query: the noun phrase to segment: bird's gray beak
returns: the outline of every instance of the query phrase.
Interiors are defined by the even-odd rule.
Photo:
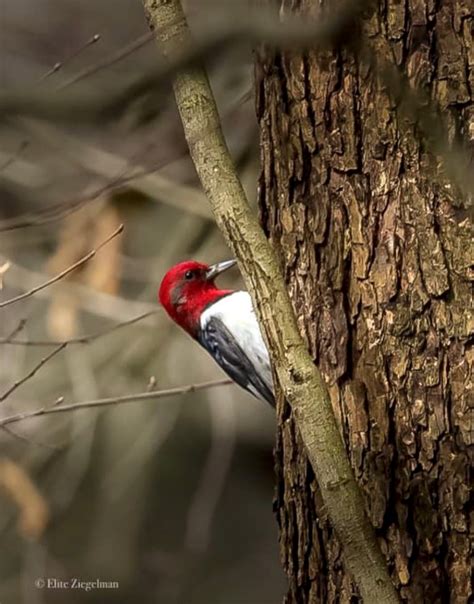
[[[232,260],[224,261],[210,266],[206,273],[206,280],[209,281],[214,279],[222,273],[231,268],[237,264],[237,260],[233,259]]]

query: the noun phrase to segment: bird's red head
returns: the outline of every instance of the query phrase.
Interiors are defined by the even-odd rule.
[[[171,318],[192,336],[196,338],[200,325],[200,318],[202,313],[207,306],[223,296],[229,294],[232,290],[223,290],[217,288],[214,281],[217,276],[235,264],[235,259],[210,266],[196,261],[186,261],[174,266],[165,274],[159,289],[159,301]]]

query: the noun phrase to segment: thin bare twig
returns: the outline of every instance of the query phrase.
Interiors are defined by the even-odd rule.
[[[153,33],[148,32],[134,40],[122,48],[94,64],[87,67],[80,71],[69,79],[65,81],[58,86],[57,90],[62,90],[95,73],[106,67],[108,67],[116,63],[125,58],[140,48],[153,39]]]
[[[139,401],[152,400],[181,395],[216,387],[228,385],[234,383],[229,379],[220,379],[222,380],[211,381],[162,390],[107,398],[64,405],[65,404],[57,405],[47,408],[42,408],[13,415],[0,420],[0,427],[27,419],[51,414],[76,411],[88,408],[96,408],[121,404]]]
[[[144,168],[139,171],[135,171],[131,174],[119,174],[116,178],[111,180],[91,193],[85,194],[66,203],[62,202],[52,204],[41,210],[25,214],[18,218],[9,219],[0,221],[0,232],[10,231],[45,224],[65,217],[104,195],[144,177],[151,175],[159,169],[169,164],[171,162],[162,162],[149,168]],[[202,214],[203,218],[210,218],[203,209]],[[187,152],[180,155],[179,157],[184,157]],[[180,207],[184,209],[189,212],[188,208]]]
[[[11,386],[0,396],[0,402],[2,402],[8,398],[16,389],[34,376],[46,363],[67,346],[67,342],[65,342],[56,347],[53,351],[43,358],[42,358],[38,364],[34,366],[32,370]]]
[[[61,451],[62,447],[57,446],[46,443],[40,442],[20,434],[11,428],[6,426],[1,426],[1,429],[10,436],[23,443],[24,444],[33,445],[42,448],[54,451]]]
[[[83,310],[93,315],[116,323],[128,320],[131,317],[154,310],[159,309],[155,303],[141,301],[129,298],[124,298],[117,294],[108,294],[99,290],[91,289],[88,285],[75,280],[67,280],[62,282],[64,290],[81,298],[81,306]],[[45,279],[44,274],[27,269],[20,265],[14,265],[15,269],[10,275],[11,286],[17,288],[21,291],[26,291]],[[46,288],[35,295],[36,300],[50,300],[53,288]],[[108,321],[105,325],[109,325]]]
[[[58,151],[69,154],[72,160],[86,170],[112,182],[119,175],[129,176],[133,187],[151,198],[175,207],[182,211],[193,213],[205,219],[210,219],[212,215],[208,208],[205,197],[197,188],[176,182],[157,173],[163,162],[156,164],[151,168],[138,165],[132,160],[116,155],[97,146],[90,145],[52,126],[38,123],[27,123],[26,128],[37,139],[46,141],[49,146]],[[169,160],[165,160],[168,165]]]
[[[189,203],[190,198],[199,201],[199,191],[192,187],[174,182],[158,174],[157,171],[188,155],[188,149],[169,160],[160,162],[147,169],[129,164],[122,158],[97,148],[93,149],[81,142],[68,137],[69,144],[74,144],[76,155],[75,159],[82,166],[99,174],[110,178],[109,182],[99,187],[96,191],[66,202],[54,203],[39,211],[16,218],[0,222],[0,232],[44,224],[64,217],[106,194],[127,185],[142,192],[154,199],[183,211],[189,212],[207,220],[213,217],[206,205],[198,203]],[[225,117],[230,117],[241,105],[250,99],[252,88],[239,98],[235,105],[231,107]],[[46,129],[35,124],[34,130],[35,134],[42,132],[50,141],[53,135],[58,136],[57,132],[50,127]],[[95,162],[88,157],[93,153],[95,157]],[[117,171],[117,176],[112,178],[113,171]],[[66,135],[61,133],[63,140]],[[205,128],[202,134],[206,134]],[[30,131],[33,126],[29,125]]]
[[[41,210],[24,214],[17,218],[0,221],[0,232],[10,231],[28,227],[42,225],[65,217],[92,201],[137,178],[136,173],[129,177],[123,177],[119,176],[115,179],[100,187],[90,193],[86,193],[65,203],[61,202],[51,204]]]
[[[64,67],[64,65],[72,60],[92,45],[98,42],[101,38],[100,34],[95,34],[84,43],[76,50],[70,55],[62,61],[58,61],[39,78],[38,82],[41,82],[60,70]]]
[[[127,57],[153,39],[153,33],[147,32],[127,45],[123,48],[98,62],[81,70],[75,75],[58,85],[56,90],[60,91],[90,76],[104,68],[112,65]],[[100,34],[95,34],[81,47],[64,61],[55,63],[52,67],[39,78],[38,82],[41,82],[64,67],[65,64],[75,58],[84,50],[101,39]],[[31,141],[25,140],[20,145],[18,150],[0,166],[0,172],[4,170],[17,160],[18,158],[29,145]]]
[[[6,338],[0,340],[0,345],[5,344],[23,346],[58,346],[62,344],[66,344],[68,345],[89,343],[103,336],[127,326],[134,324],[142,320],[159,312],[158,308],[157,310],[152,310],[135,317],[94,333],[75,337],[65,340],[22,340],[14,339],[15,332]]]
[[[94,257],[96,253],[117,236],[123,232],[124,226],[122,223],[113,233],[98,246],[76,262],[55,276],[40,285],[35,287],[24,293],[0,303],[0,309],[14,303],[32,296],[37,292],[49,286],[62,279]]]
[[[24,318],[20,320],[18,324],[8,336],[0,341],[0,343],[10,343],[15,337],[19,333],[23,330],[26,323],[26,318],[25,320]]]

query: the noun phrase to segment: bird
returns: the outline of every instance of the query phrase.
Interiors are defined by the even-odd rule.
[[[236,265],[236,260],[233,259],[209,265],[192,260],[182,262],[170,268],[163,277],[158,292],[159,302],[173,321],[177,324],[204,348],[231,379],[254,396],[275,406],[274,389],[269,354],[261,333],[250,296],[247,291],[236,291],[229,289],[221,289],[216,286],[215,279],[224,272]]]

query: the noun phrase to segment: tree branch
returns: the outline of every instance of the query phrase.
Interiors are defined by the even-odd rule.
[[[58,346],[51,352],[46,356],[39,361],[33,368],[33,369],[7,389],[0,397],[0,402],[4,401],[20,386],[30,379],[51,359],[67,346],[67,341]]]
[[[97,43],[101,38],[101,34],[95,34],[87,40],[67,57],[61,61],[57,62],[40,77],[38,81],[41,82],[56,73],[61,69],[69,62],[74,59],[91,46]]]
[[[0,339],[0,345],[33,346],[58,346],[64,344],[83,344],[88,343],[101,337],[127,326],[134,324],[159,312],[158,310],[153,310],[124,321],[95,333],[75,337],[65,340],[27,340],[15,339],[14,336],[17,332],[18,326],[13,334],[4,338]]]
[[[327,389],[321,374],[315,366],[299,333],[291,302],[273,250],[250,208],[224,139],[214,98],[204,68],[197,67],[179,73],[174,80],[174,91],[191,155],[219,227],[238,260],[244,280],[250,292],[269,347],[272,363],[283,393],[290,404],[314,471],[330,519],[342,544],[346,563],[366,603],[394,603],[399,601],[377,544],[374,531],[367,517],[363,499],[355,479],[336,423]],[[148,20],[157,33],[157,38],[163,51],[170,56],[192,46],[192,39],[179,0],[143,0]],[[205,129],[207,137],[200,136]]]
[[[229,385],[233,384],[232,380],[226,378],[221,380],[211,381],[162,390],[119,396],[69,404],[64,405],[62,397],[60,397],[53,406],[20,413],[1,419],[0,420],[0,428],[9,424],[16,423],[30,418],[53,414],[77,411],[89,408],[95,408],[122,404],[139,401],[153,400],[180,395],[216,387]]]
[[[146,33],[117,51],[116,51],[92,65],[86,67],[65,81],[62,82],[57,88],[57,90],[62,90],[96,73],[102,69],[110,66],[118,62],[143,46],[151,40],[151,36],[150,33]]]
[[[22,318],[17,325],[11,332],[7,337],[0,339],[0,344],[5,344],[13,342],[15,342],[15,336],[17,336],[24,328],[26,324],[26,318]]]
[[[39,291],[49,286],[62,279],[72,272],[80,267],[94,257],[98,251],[104,247],[108,243],[117,236],[123,232],[124,227],[122,223],[113,233],[98,246],[76,262],[50,279],[24,293],[0,303],[0,308],[2,308],[32,296]]]

